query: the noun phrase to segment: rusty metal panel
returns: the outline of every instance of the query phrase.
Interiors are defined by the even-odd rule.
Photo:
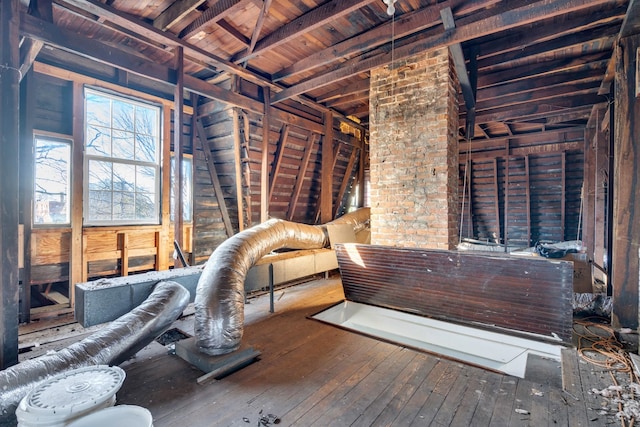
[[[508,255],[480,254],[356,244],[338,244],[336,249],[346,300],[374,305],[446,320],[468,323],[479,323],[489,326],[542,335],[551,338],[557,337],[566,342],[571,342],[572,318],[573,266],[571,262]]]

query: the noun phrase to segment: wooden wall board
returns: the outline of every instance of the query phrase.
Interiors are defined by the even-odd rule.
[[[338,244],[336,248],[346,299],[452,321],[467,323],[480,323],[490,327],[503,328],[536,334],[570,343],[572,333],[573,264],[565,261],[551,261],[546,259],[503,255],[475,254],[460,252],[411,249],[372,245]]]

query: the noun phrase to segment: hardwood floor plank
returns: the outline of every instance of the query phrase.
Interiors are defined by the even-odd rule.
[[[442,425],[446,426],[451,425],[454,417],[457,413],[467,405],[471,406],[471,408],[475,408],[477,397],[473,396],[471,401],[465,401],[463,397],[467,389],[474,380],[474,376],[483,374],[478,368],[468,365],[464,365],[457,378],[449,390],[433,421],[434,425]]]
[[[509,425],[537,425],[533,423],[532,404],[531,394],[534,390],[538,391],[537,384],[535,388],[529,381],[521,379],[517,383],[515,393],[515,400],[511,414],[511,420]],[[522,412],[526,410],[526,413]]]
[[[559,389],[550,388],[549,393],[549,425],[551,426],[582,425],[580,424],[575,424],[570,422],[568,411],[570,407],[567,401],[567,398],[563,391]]]
[[[585,426],[589,425],[587,414],[587,409],[583,395],[583,388],[580,370],[580,365],[587,362],[581,361],[576,349],[563,349],[561,353],[562,363],[562,386],[566,393],[562,396],[567,403],[568,416],[572,425],[581,426]]]
[[[254,296],[245,307],[243,346],[252,346],[263,353],[259,360],[222,379],[197,384],[202,372],[170,352],[170,348],[154,341],[121,365],[127,375],[117,395],[117,404],[137,405],[150,409],[155,427],[180,426],[198,427],[258,425],[262,419],[274,426],[276,417],[280,426],[474,426],[603,426],[616,421],[612,415],[599,415],[603,398],[589,393],[592,388],[601,390],[612,382],[608,371],[581,359],[574,349],[564,350],[562,363],[564,391],[560,389],[556,378],[533,375],[523,379],[489,371],[395,345],[312,320],[307,317],[345,299],[339,278],[319,280],[276,291],[276,313],[269,313],[269,295]],[[194,316],[188,310],[186,315],[172,326],[190,335],[194,331]],[[67,345],[74,340],[65,327],[64,336],[40,343],[42,348],[54,348]],[[517,414],[515,408],[526,410],[530,414]],[[79,340],[85,334],[72,331]],[[47,337],[47,333],[38,331],[37,336]],[[532,368],[533,373],[546,373]]]
[[[393,424],[398,415],[437,363],[439,359],[431,355],[418,353],[416,357],[403,371],[396,382],[387,387],[383,393],[375,399],[351,426],[388,426]]]
[[[402,380],[398,378],[402,372],[416,357],[415,351],[402,348],[399,354],[391,355],[371,373],[340,399],[333,407],[314,422],[313,426],[322,426],[332,423],[336,425],[352,425],[356,419],[366,411],[371,410],[370,406],[384,391],[389,386]]]
[[[432,392],[426,400],[413,421],[410,425],[422,426],[431,424],[434,419],[452,387],[453,387],[465,366],[460,363],[455,362],[448,365],[445,371],[438,380]],[[427,384],[422,384],[428,387],[430,386]]]
[[[394,424],[399,425],[410,425],[418,415],[425,402],[433,392],[433,390],[439,379],[443,376],[447,369],[447,368],[452,362],[446,359],[437,359],[436,365],[431,370],[425,379],[418,386],[414,393],[395,419]]]
[[[490,422],[490,426],[494,426],[499,427],[508,425],[511,418],[511,415],[514,410],[514,402],[517,383],[517,378],[505,375],[501,379]]]
[[[311,425],[340,402],[343,397],[347,394],[382,363],[390,357],[394,357],[400,352],[401,348],[389,344],[389,348],[386,348],[383,352],[380,347],[376,346],[378,350],[365,364],[352,375],[336,387],[331,394],[326,395],[323,399],[316,401],[310,409],[295,420],[292,425],[301,426],[307,426]]]
[[[500,385],[504,375],[492,372],[488,372],[485,385],[479,397],[478,402],[472,417],[473,419],[473,424],[478,427],[488,426],[490,423],[496,401],[500,392]]]
[[[461,398],[461,404],[457,409],[451,421],[451,425],[471,425],[472,423],[473,416],[484,392],[490,372],[477,368],[472,371],[467,380],[467,386],[465,391]]]

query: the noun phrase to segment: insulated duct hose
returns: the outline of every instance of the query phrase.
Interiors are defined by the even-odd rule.
[[[60,351],[22,362],[0,372],[0,425],[16,425],[15,411],[21,399],[40,382],[50,377],[70,370],[88,366],[103,365],[116,365],[122,363],[167,330],[187,306],[190,299],[189,291],[176,282],[166,281],[156,284],[150,296],[140,305],[128,313],[115,320],[103,329],[76,343]]]
[[[219,355],[238,350],[243,334],[244,312],[244,284],[246,275],[251,267],[265,255],[274,250],[282,248],[299,249],[318,249],[328,246],[329,241],[326,226],[307,225],[276,219],[271,220],[243,231],[229,238],[214,250],[204,268],[197,285],[195,300],[195,329],[196,345],[201,352],[210,355]],[[369,220],[369,208],[361,208],[327,224],[348,224],[357,232],[365,228]]]

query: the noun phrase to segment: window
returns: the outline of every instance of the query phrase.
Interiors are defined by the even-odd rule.
[[[192,222],[192,199],[193,195],[192,186],[192,166],[193,162],[192,157],[184,155],[182,163],[182,171],[183,175],[182,188],[183,210],[183,222]],[[175,221],[175,196],[174,191],[175,169],[175,161],[172,153],[171,160],[171,193],[170,204],[170,220]]]
[[[35,149],[33,223],[45,225],[64,224],[70,224],[70,168],[71,144],[69,140],[58,139],[41,136],[35,136]]]
[[[136,224],[159,224],[160,176],[160,107],[135,101],[114,95],[86,89],[85,94],[85,143],[86,181],[84,203],[85,225]]]

